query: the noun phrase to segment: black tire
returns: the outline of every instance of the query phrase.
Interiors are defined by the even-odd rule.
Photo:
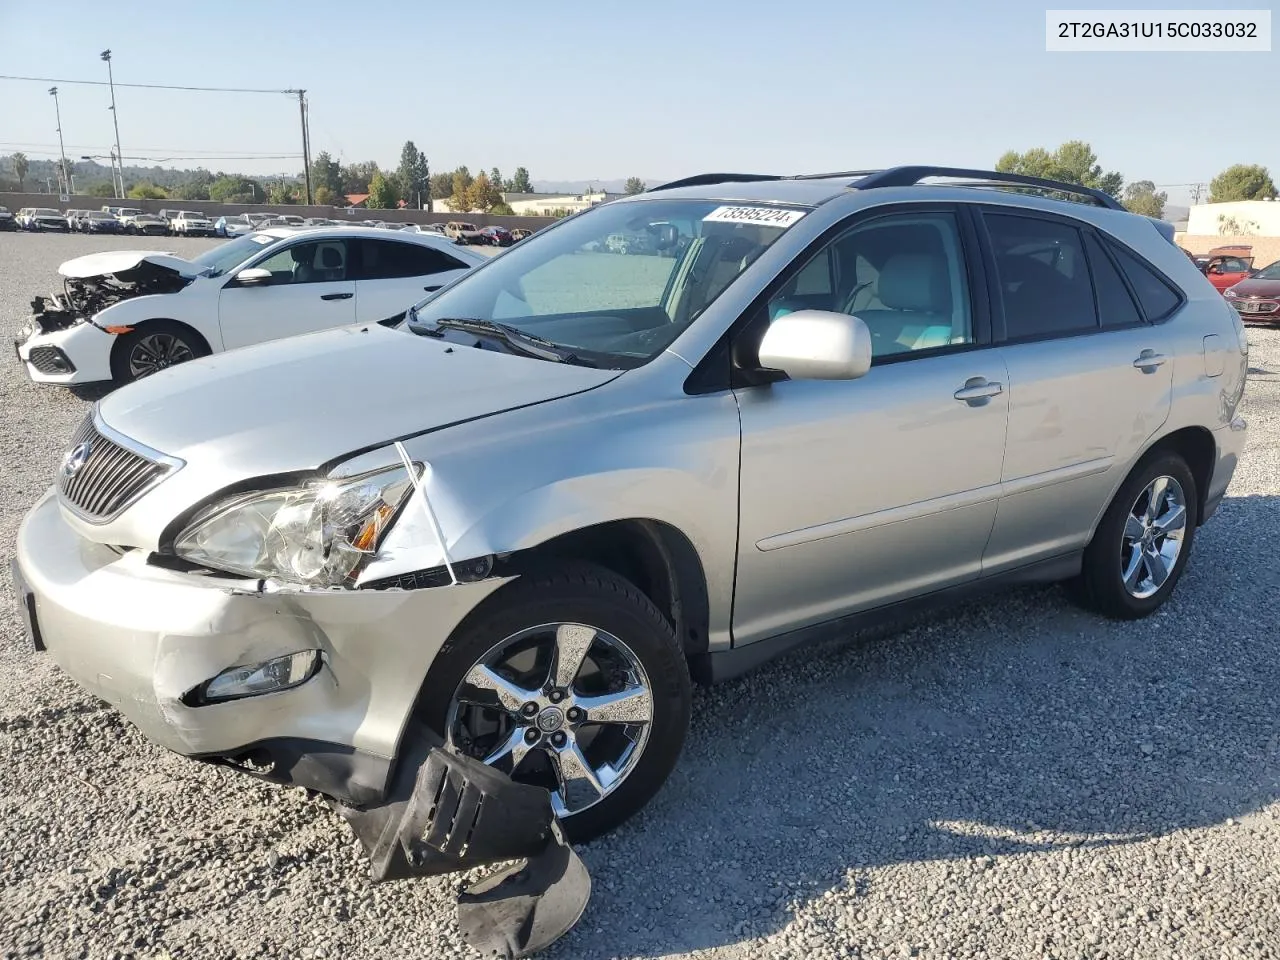
[[[632,650],[648,675],[653,706],[653,719],[644,748],[633,769],[616,788],[594,804],[564,819],[562,825],[570,840],[581,843],[613,830],[644,807],[666,781],[680,754],[689,724],[691,691],[686,661],[672,625],[656,606],[632,584],[603,567],[585,563],[571,563],[537,574],[523,576],[501,589],[477,607],[443,645],[425,681],[419,701],[418,715],[435,731],[445,737],[449,707],[463,677],[494,645],[526,628],[549,623],[583,623],[612,634]]]
[[[1154,451],[1137,465],[1120,488],[1099,524],[1084,556],[1081,575],[1070,585],[1073,597],[1083,606],[1114,619],[1131,620],[1146,617],[1160,607],[1173,592],[1191,554],[1196,528],[1199,521],[1197,485],[1194,476],[1185,460],[1174,451]],[[1149,597],[1137,597],[1126,588],[1123,577],[1124,550],[1122,546],[1125,526],[1135,503],[1153,481],[1162,476],[1174,478],[1183,490],[1186,514],[1181,549],[1163,584]]]
[[[150,374],[137,372],[139,358],[134,355],[160,338],[160,342],[171,346],[172,356],[158,369],[206,356],[211,352],[201,337],[185,325],[170,320],[152,320],[138,326],[135,330],[118,338],[111,353],[111,367],[114,383],[121,386]]]

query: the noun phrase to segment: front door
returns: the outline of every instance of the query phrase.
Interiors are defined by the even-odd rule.
[[[991,346],[985,312],[970,294],[978,286],[967,267],[973,235],[954,210],[929,207],[857,221],[785,281],[747,335],[759,337],[765,323],[788,310],[811,308],[856,313],[873,332],[873,366],[865,377],[852,381],[785,381],[738,389],[742,431],[739,547],[733,622],[736,645],[977,578],[996,512],[1008,410],[1005,369],[999,351]]]
[[[295,242],[273,251],[264,258],[246,266],[270,270],[271,281],[242,285],[234,277],[223,286],[219,298],[219,320],[225,349],[321,330],[355,322],[355,281],[348,276],[348,241],[341,238]]]
[[[983,215],[996,269],[996,310],[1003,318],[1005,344],[1000,350],[1008,370],[1010,415],[1007,446],[1002,475],[1003,497],[982,568],[986,575],[1083,549],[1110,493],[1170,413],[1173,363],[1173,340],[1159,321],[1179,306],[1179,297],[1137,258],[1086,225],[1062,218],[991,211]]]

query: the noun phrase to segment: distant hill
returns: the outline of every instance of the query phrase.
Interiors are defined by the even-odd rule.
[[[1189,216],[1189,206],[1166,204],[1162,219],[1171,222],[1175,222],[1186,221]]]

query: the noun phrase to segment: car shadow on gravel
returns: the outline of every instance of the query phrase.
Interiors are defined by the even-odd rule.
[[[1131,624],[1106,621],[1070,606],[1060,588],[1026,589],[959,608],[949,616],[813,648],[696,697],[693,730],[678,769],[654,803],[633,822],[584,850],[596,886],[588,913],[551,956],[655,956],[731,944],[782,929],[800,906],[836,887],[860,897],[875,879],[866,871],[892,865],[944,859],[960,872],[987,870],[996,858],[1063,848],[1123,844],[1246,815],[1280,798],[1280,635],[1276,630],[1280,577],[1268,559],[1268,545],[1280,539],[1280,496],[1231,497],[1197,537],[1192,561],[1173,599],[1157,615]]]

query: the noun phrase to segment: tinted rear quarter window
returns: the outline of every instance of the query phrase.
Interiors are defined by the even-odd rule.
[[[375,240],[363,240],[362,244],[363,264],[363,279],[387,279],[429,275],[463,268],[467,265],[443,252],[422,244]]]
[[[1093,289],[1085,259],[1080,230],[1072,226],[1045,219],[987,212],[984,216],[996,263],[998,293],[1003,306],[1007,340],[1028,340],[1086,332],[1098,329]]]
[[[1142,323],[1142,317],[1119,272],[1100,242],[1092,233],[1087,233],[1085,242],[1094,284],[1102,328],[1124,327]]]
[[[1109,245],[1126,277],[1134,290],[1148,320],[1154,322],[1167,318],[1181,305],[1181,296],[1151,267],[1121,244],[1112,241]]]

